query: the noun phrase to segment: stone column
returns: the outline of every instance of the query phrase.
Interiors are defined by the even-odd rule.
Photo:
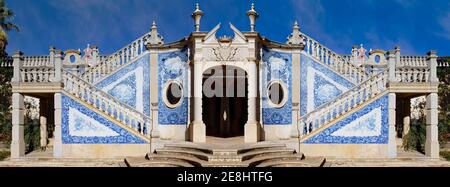
[[[202,119],[202,66],[202,62],[199,60],[194,60],[194,71],[192,76],[193,78],[193,85],[194,91],[193,89],[194,94],[193,101],[194,108],[193,115],[193,120],[191,125],[192,137],[191,137],[193,142],[206,142],[206,127]]]
[[[428,65],[430,69],[430,75],[429,73],[430,79],[429,77],[430,82],[439,82],[437,75],[437,52],[435,51],[431,51],[427,53],[428,55]]]
[[[48,136],[47,129],[48,109],[48,103],[47,99],[40,99],[40,104],[39,102],[40,110],[40,145],[42,149],[45,149],[47,145],[47,140]]]
[[[298,138],[299,134],[298,131],[299,127],[298,120],[300,116],[299,112],[300,106],[300,81],[293,81],[292,84],[292,95],[292,123],[291,138]],[[301,55],[300,54],[300,50],[294,50],[292,54],[292,80],[300,80],[300,67],[301,69],[300,62]]]
[[[62,93],[57,91],[54,95],[54,134],[53,132],[54,138],[53,151],[54,157],[58,157],[56,158],[62,157],[62,131],[61,127],[62,123]],[[55,83],[61,83],[62,86],[62,55],[61,51],[57,51],[55,55],[55,61],[54,65],[55,71],[55,77],[53,81]]]
[[[54,126],[55,124],[54,133],[54,140],[53,151],[54,157],[58,158],[62,157],[62,131],[61,127],[62,123],[62,94],[59,92],[54,94]]]
[[[11,151],[11,158],[18,158],[25,155],[24,131],[24,97],[22,94],[18,93],[13,93],[12,98],[12,130]]]
[[[388,132],[388,157],[393,158],[397,157],[397,153],[396,136],[396,131],[395,127],[396,123],[396,94],[394,93],[389,93],[388,96],[388,115],[389,113],[388,123],[389,127]]]
[[[253,143],[258,141],[259,139],[259,131],[260,129],[258,120],[257,115],[258,106],[257,102],[258,97],[257,92],[258,94],[258,81],[257,64],[256,59],[251,59],[249,60],[248,69],[248,120],[246,124],[245,125],[244,134],[245,132],[245,143]]]
[[[410,98],[408,98],[404,99],[403,103],[403,127],[402,138],[408,134],[410,129],[410,115],[411,109],[410,104],[411,106],[410,101],[411,101]]]
[[[153,128],[151,135],[152,135],[152,138],[159,138],[160,134],[159,134],[158,113],[158,84],[158,53],[156,49],[149,49],[150,55],[150,101],[151,105],[150,106]]]
[[[387,62],[388,60],[388,78],[389,82],[397,82],[395,77],[396,65],[396,58],[395,51],[388,51]]]
[[[426,133],[425,152],[427,156],[434,158],[439,158],[439,151],[438,130],[438,97],[437,93],[431,93],[427,96],[426,101]]]

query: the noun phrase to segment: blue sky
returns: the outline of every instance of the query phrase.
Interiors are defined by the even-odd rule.
[[[157,22],[160,33],[164,36],[165,42],[175,41],[190,34],[193,30],[193,21],[190,15],[194,9],[194,4],[198,2],[205,15],[202,19],[201,30],[207,31],[213,28],[220,21],[223,25],[219,34],[230,34],[232,30],[228,26],[229,21],[242,31],[249,31],[249,21],[245,13],[250,8],[250,4],[254,1],[256,10],[260,13],[260,17],[257,21],[256,30],[264,36],[276,41],[285,42],[292,29],[293,22],[298,19],[302,31],[339,53],[350,53],[351,45],[362,44],[367,48],[378,49],[393,49],[395,45],[400,45],[403,54],[413,54],[422,55],[432,49],[437,50],[439,55],[450,55],[450,1],[446,0],[278,0],[274,1],[264,0],[162,0],[6,0],[7,5],[16,12],[15,21],[21,29],[19,33],[13,32],[9,33],[9,45],[7,49],[9,53],[19,49],[29,55],[48,54],[49,45],[54,45],[60,50],[85,48],[87,44],[96,45],[100,48],[101,53],[108,54],[117,50],[149,31],[153,19]]]

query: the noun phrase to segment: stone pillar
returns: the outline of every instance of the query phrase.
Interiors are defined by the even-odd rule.
[[[388,51],[388,57],[387,55],[388,65],[388,78],[389,82],[397,82],[395,77],[396,65],[396,60],[395,51]]]
[[[206,142],[206,127],[202,119],[202,66],[202,62],[199,60],[194,60],[194,71],[192,75],[193,77],[193,83],[194,91],[193,89],[194,94],[193,101],[194,108],[193,116],[193,120],[191,126],[192,137],[191,137],[193,142]]]
[[[427,96],[426,101],[426,133],[425,152],[427,156],[434,158],[439,158],[439,151],[438,130],[438,97],[437,93],[431,93]]]
[[[430,79],[429,77],[430,82],[439,82],[437,75],[437,52],[435,51],[431,51],[427,53],[428,57],[428,65],[430,69],[430,75],[429,73]]]
[[[403,103],[403,127],[402,138],[408,134],[410,129],[410,117],[411,109],[410,104],[411,106],[410,100],[411,102],[410,98],[405,98],[403,102],[402,105]]]
[[[395,158],[397,155],[396,134],[395,124],[396,126],[396,94],[394,93],[389,93],[388,96],[388,115],[389,113],[388,123],[389,127],[388,132],[388,157],[393,158]]]
[[[12,82],[21,82],[20,69],[22,68],[23,62],[23,53],[19,51],[17,51],[13,56],[13,77],[11,81]]]
[[[62,52],[60,51],[56,51],[54,57],[55,58],[54,60],[55,76],[53,82],[61,82],[62,80],[62,63],[63,59]]]
[[[258,141],[259,139],[259,133],[260,129],[258,120],[257,115],[258,105],[257,101],[258,97],[258,81],[257,64],[256,60],[248,60],[250,61],[248,65],[248,120],[246,124],[245,125],[244,131],[245,135],[245,143],[253,143]]]
[[[150,101],[151,105],[150,107],[152,120],[153,129],[151,133],[152,138],[159,138],[160,134],[159,130],[158,117],[158,91],[159,93],[158,86],[158,53],[156,49],[149,49],[150,55]]]
[[[293,81],[292,84],[292,93],[290,93],[292,96],[292,123],[291,138],[298,138],[299,136],[299,126],[298,121],[300,113],[299,114],[300,104],[300,81]],[[300,50],[294,50],[292,54],[292,80],[300,80],[300,67],[301,69],[300,62],[301,55],[300,54]]]
[[[62,123],[62,94],[60,93],[55,93],[54,96],[54,126],[55,124],[54,133],[54,140],[53,151],[54,157],[58,158],[62,157],[62,131],[61,127]]]
[[[24,97],[22,94],[18,93],[13,93],[12,98],[12,130],[11,151],[11,158],[18,158],[25,155],[24,131]]]
[[[48,137],[47,128],[48,120],[47,122],[48,116],[48,103],[47,99],[40,99],[40,104],[39,102],[40,110],[40,145],[42,149],[45,149],[47,145]]]

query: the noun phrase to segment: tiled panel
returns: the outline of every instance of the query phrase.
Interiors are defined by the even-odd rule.
[[[74,100],[68,96],[62,94],[62,142],[65,144],[139,144],[146,143],[145,141],[129,132],[116,124]]]
[[[261,64],[262,72],[262,86],[261,90],[262,106],[262,112],[263,124],[268,125],[288,125],[292,124],[292,98],[291,94],[292,88],[292,55],[289,53],[283,53],[264,48],[263,51],[263,63]],[[286,85],[288,94],[286,92],[288,98],[286,102],[283,107],[279,108],[275,108],[268,103],[267,88],[268,84],[274,80],[278,80],[282,82]]]

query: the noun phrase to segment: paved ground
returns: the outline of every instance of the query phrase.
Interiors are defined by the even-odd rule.
[[[367,158],[361,159],[347,158],[326,158],[326,166],[333,167],[450,167],[450,162],[443,159],[430,159],[425,157],[425,155],[415,151],[405,151],[399,147],[398,154],[398,158],[394,159],[387,159]],[[56,159],[52,157],[53,154],[51,150],[46,151],[36,151],[26,155],[25,158],[14,160],[7,159],[4,161],[0,161],[0,167],[119,167],[124,163],[122,158],[89,159],[72,158]],[[249,145],[244,144],[243,137],[227,138],[228,139],[212,137],[207,137],[207,144],[201,144],[201,146],[220,148],[226,149],[230,147],[244,147]]]

